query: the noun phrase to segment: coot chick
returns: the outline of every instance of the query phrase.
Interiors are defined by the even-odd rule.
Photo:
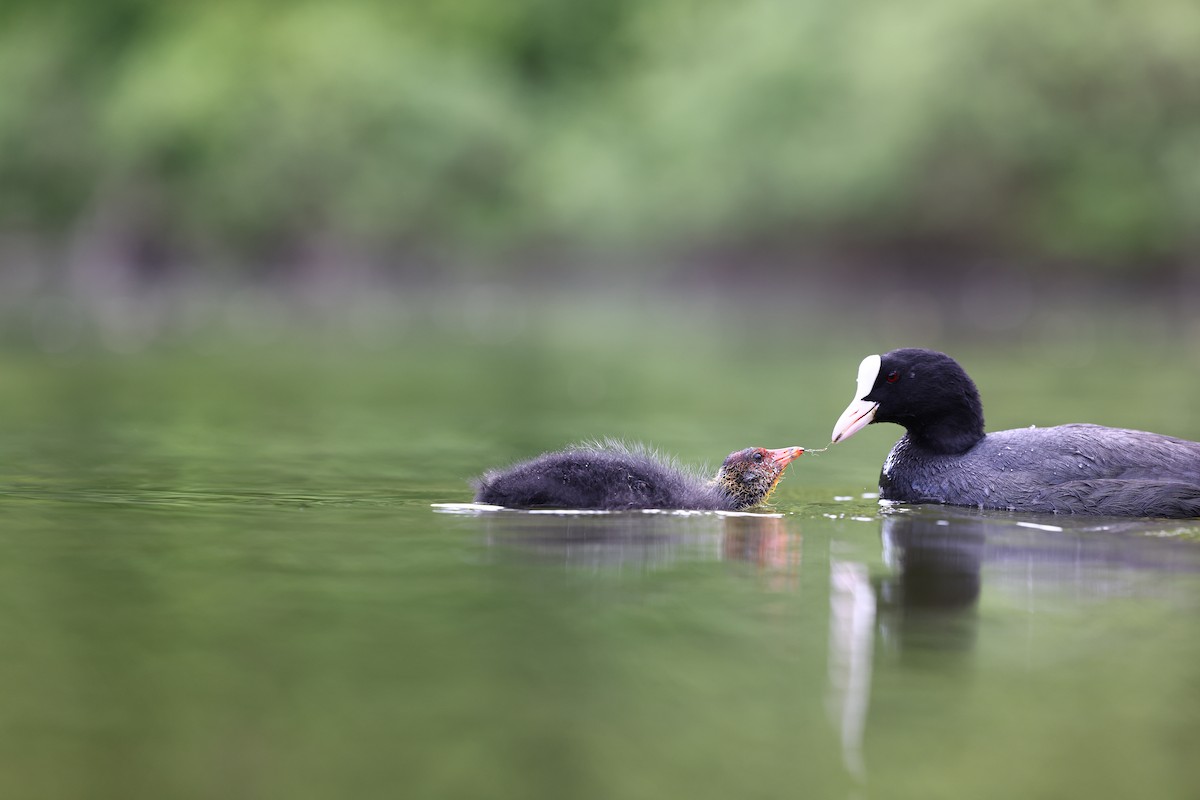
[[[866,357],[860,364],[855,397],[834,426],[832,441],[842,442],[872,422],[893,422],[907,429],[885,460],[880,477],[880,498],[916,503],[938,503],[1020,511],[1179,518],[1200,517],[1200,443],[1147,432],[1083,424],[1015,429],[985,434],[982,407],[975,384],[957,362],[943,353],[911,348]]]
[[[740,510],[766,501],[788,464],[805,451],[800,446],[780,449],[748,448],[728,455],[715,478],[707,478],[641,446],[629,447],[616,442],[600,444],[589,443],[542,455],[502,470],[488,472],[475,482],[477,502],[522,509],[543,508],[598,509],[610,510],[652,508],[663,509]]]

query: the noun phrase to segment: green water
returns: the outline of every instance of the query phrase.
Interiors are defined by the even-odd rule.
[[[53,355],[16,342],[0,354],[0,682],[0,797],[142,798],[1193,797],[1200,783],[1200,524],[1067,519],[923,509],[881,512],[869,492],[896,431],[876,425],[824,454],[802,457],[780,485],[771,515],[546,515],[435,508],[471,500],[467,479],[481,470],[583,438],[610,435],[649,441],[689,461],[713,465],[740,446],[822,445],[851,392],[858,359],[880,346],[798,331],[752,347],[747,327],[715,336],[651,316],[601,320],[567,316],[543,322],[420,319],[369,335],[333,331],[171,340],[131,355],[88,344]],[[1075,420],[1131,425],[1200,439],[1198,342],[1113,339],[1107,344],[1049,339],[1001,344],[935,342],[966,360],[985,394],[990,427]]]

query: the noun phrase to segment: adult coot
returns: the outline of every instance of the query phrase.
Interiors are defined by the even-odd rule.
[[[766,501],[788,464],[804,452],[804,448],[794,447],[780,449],[748,448],[730,454],[712,480],[686,469],[644,447],[610,442],[602,444],[586,444],[548,453],[499,471],[490,471],[477,480],[475,501],[514,508],[626,509],[645,508],[719,510],[740,510]]]
[[[860,364],[855,397],[834,426],[833,442],[843,441],[872,422],[893,422],[907,429],[885,460],[880,477],[880,498],[917,503],[939,503],[1024,511],[1158,517],[1200,517],[1200,443],[1147,432],[1082,424],[1009,430],[985,434],[981,402],[975,384],[957,362],[945,354],[922,349],[901,349],[866,357]]]

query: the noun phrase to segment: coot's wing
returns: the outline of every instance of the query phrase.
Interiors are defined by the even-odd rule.
[[[1048,428],[1017,429],[990,434],[970,456],[970,486],[959,486],[960,491],[973,492],[976,501],[994,507],[1008,507],[1040,511],[1131,516],[1200,517],[1200,443],[1147,432],[1085,424],[1072,424]]]
[[[1044,488],[1033,502],[1057,513],[1082,513],[1117,516],[1187,518],[1200,518],[1200,486],[1178,482],[1142,479],[1102,479],[1071,481]]]

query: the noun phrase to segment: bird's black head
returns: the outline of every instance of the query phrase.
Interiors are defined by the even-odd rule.
[[[804,452],[804,448],[794,447],[773,450],[754,447],[732,453],[726,458],[716,476],[716,484],[731,497],[735,509],[749,508],[765,501],[782,475],[788,464]]]
[[[976,444],[984,435],[982,406],[974,383],[958,363],[945,354],[923,349],[907,348],[865,358],[860,365],[855,398],[839,419],[833,431],[833,442],[845,440],[868,424],[875,422],[893,422],[906,428],[912,442],[936,453],[961,453]]]

